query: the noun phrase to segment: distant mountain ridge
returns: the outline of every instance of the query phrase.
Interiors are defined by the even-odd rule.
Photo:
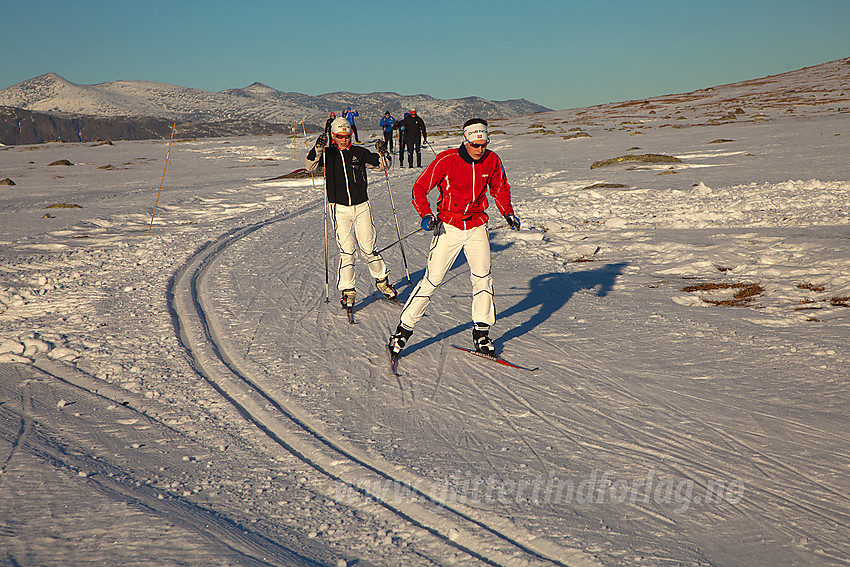
[[[291,133],[294,127],[300,130],[302,111],[308,132],[316,132],[323,127],[329,113],[350,106],[359,111],[358,125],[361,130],[376,130],[379,117],[388,109],[399,119],[405,110],[414,107],[423,115],[430,130],[448,126],[456,127],[473,114],[490,119],[511,118],[550,110],[525,100],[490,101],[476,97],[442,100],[425,95],[402,96],[395,93],[368,93],[335,92],[317,96],[279,91],[261,83],[215,93],[156,82],[119,81],[94,85],[76,85],[51,72],[0,90],[0,143],[9,145],[53,141],[93,141],[99,139],[124,140],[168,137],[175,121],[181,138],[196,137]],[[745,106],[747,113],[780,109],[800,115],[831,105],[842,113],[850,113],[850,58],[844,58],[780,74],[686,92],[561,111],[540,116],[541,123],[555,118],[583,123],[593,120],[597,114],[610,116],[611,108],[619,109],[623,116],[663,115],[670,112],[677,114],[676,128],[688,123],[681,112],[698,112],[711,118],[712,123],[734,121]]]
[[[255,83],[243,88],[213,92],[156,82],[125,80],[88,85],[74,84],[54,73],[48,73],[0,90],[0,105],[38,112],[99,117],[142,117],[193,122],[215,122],[229,120],[259,121],[290,126],[301,121],[302,113],[305,121],[315,125],[323,125],[330,112],[340,112],[349,106],[360,113],[359,122],[367,128],[374,128],[387,109],[399,118],[407,109],[416,108],[429,125],[455,125],[475,115],[490,119],[511,117],[551,110],[526,100],[492,101],[476,97],[443,100],[424,95],[405,96],[389,92],[363,94],[344,92],[337,92],[316,96],[279,91],[261,83]]]

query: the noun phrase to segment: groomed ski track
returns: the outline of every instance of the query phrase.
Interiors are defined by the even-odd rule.
[[[226,232],[199,249],[173,277],[168,300],[178,334],[199,372],[259,430],[349,493],[373,500],[476,561],[491,565],[599,565],[592,551],[605,549],[606,565],[616,555],[662,562],[669,557],[710,565],[701,548],[715,541],[721,529],[725,541],[739,539],[742,546],[725,554],[730,559],[767,533],[785,541],[814,541],[830,559],[840,557],[850,516],[832,455],[842,454],[847,435],[825,414],[814,421],[794,391],[765,399],[765,387],[790,388],[787,376],[806,373],[806,359],[777,358],[773,370],[746,358],[751,345],[728,339],[724,328],[755,329],[730,309],[713,310],[709,325],[670,301],[663,278],[651,274],[629,275],[617,259],[558,270],[546,261],[525,257],[522,246],[492,234],[498,321],[493,333],[497,346],[517,362],[542,366],[536,373],[520,372],[455,352],[450,345],[468,335],[468,272],[463,264],[452,269],[400,360],[398,378],[388,372],[382,343],[397,322],[399,309],[378,299],[362,260],[358,258],[357,325],[349,325],[334,293],[330,304],[324,303],[321,200],[314,200],[288,212]],[[587,501],[516,499],[504,502],[468,502],[432,488],[476,475],[501,479],[547,479],[601,482]],[[406,247],[414,281],[421,276],[428,236]],[[617,503],[612,486],[627,486],[632,497]],[[404,301],[409,293],[403,277],[390,275]],[[391,250],[384,254],[397,274],[400,263]],[[650,334],[643,340],[631,327],[643,324]],[[376,218],[390,218],[379,202],[373,208]],[[651,478],[653,491],[640,490],[644,478]],[[693,495],[673,491],[680,486],[693,487]],[[665,351],[653,333],[665,335]],[[634,339],[625,345],[618,338],[625,333]],[[681,231],[668,238],[690,238]],[[609,471],[607,486],[599,477]]]
[[[219,267],[218,260],[232,245],[273,224],[297,220],[308,213],[321,211],[322,202],[317,200],[294,211],[281,214],[267,220],[229,231],[201,248],[177,271],[170,283],[168,292],[169,304],[177,334],[190,355],[195,370],[240,411],[243,416],[282,447],[337,483],[343,483],[358,494],[375,501],[391,512],[439,538],[449,545],[489,565],[500,566],[543,564],[580,567],[600,564],[582,551],[553,544],[520,529],[504,518],[484,513],[458,503],[442,500],[419,488],[424,485],[423,480],[395,465],[365,454],[325,429],[289,400],[271,391],[268,373],[239,355],[227,334],[226,321],[219,320],[210,304],[208,284],[210,272]],[[393,492],[398,498],[369,492],[364,486],[378,486],[388,481],[403,490]],[[314,298],[313,309],[327,309],[322,298]],[[345,321],[340,312],[339,325]]]

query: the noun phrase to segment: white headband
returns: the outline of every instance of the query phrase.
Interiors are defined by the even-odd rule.
[[[489,142],[489,138],[487,126],[481,123],[473,123],[463,129],[464,138],[467,142],[480,143]]]

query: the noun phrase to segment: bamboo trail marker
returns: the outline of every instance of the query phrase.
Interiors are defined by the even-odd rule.
[[[326,295],[325,302],[329,304],[329,265],[327,212],[328,208],[327,197],[327,191],[326,168],[323,163],[324,193],[323,199],[324,201],[323,207],[324,213],[324,249],[325,271],[325,289]],[[305,146],[309,154],[309,148],[303,116],[303,110],[301,113],[301,125],[305,140]],[[315,180],[313,175],[313,171],[310,171],[311,179],[314,191],[316,190]]]
[[[150,224],[149,229],[147,234],[150,235],[153,223],[158,204],[158,202],[163,184],[166,170],[170,154],[171,144],[172,146],[175,131],[176,129],[176,121],[173,125],[170,141],[168,147],[166,158],[161,181],[157,195],[155,205]]]

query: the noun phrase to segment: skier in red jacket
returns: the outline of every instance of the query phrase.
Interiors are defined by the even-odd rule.
[[[459,148],[442,151],[417,179],[413,187],[413,206],[422,219],[422,228],[434,232],[425,275],[415,287],[404,307],[395,333],[390,336],[387,347],[391,357],[397,357],[412,334],[415,325],[423,315],[435,290],[442,282],[448,270],[462,249],[469,265],[473,291],[472,297],[473,343],[476,350],[489,355],[495,354],[495,347],[488,334],[490,326],[496,322],[487,223],[488,187],[499,211],[513,230],[519,230],[520,222],[512,207],[510,188],[504,168],[498,155],[487,149],[489,138],[487,121],[475,118],[465,122],[463,130],[464,141]],[[436,203],[437,215],[433,214],[427,195],[434,188],[440,188]]]

